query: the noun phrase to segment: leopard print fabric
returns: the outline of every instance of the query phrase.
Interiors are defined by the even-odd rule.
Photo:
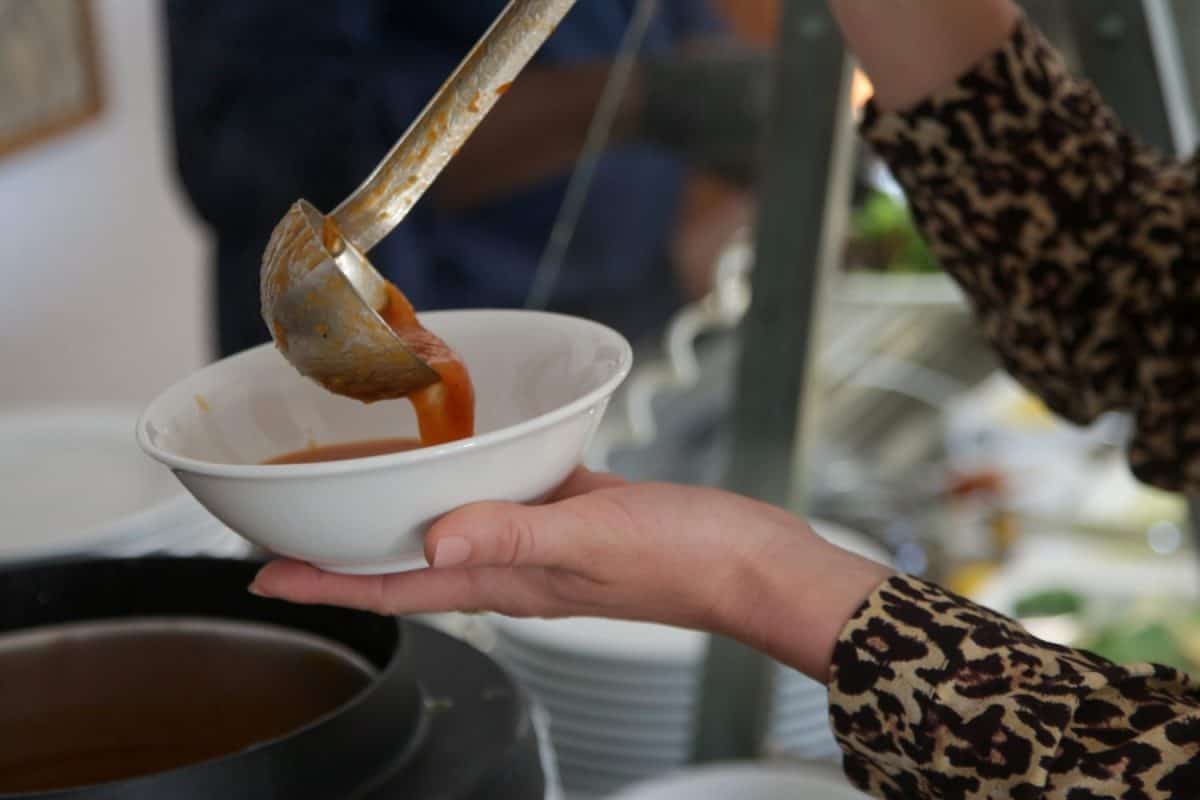
[[[864,121],[864,135],[906,190],[917,224],[946,270],[969,294],[985,333],[1008,371],[1068,420],[1083,424],[1110,410],[1132,411],[1136,430],[1129,462],[1140,479],[1170,491],[1200,491],[1200,197],[1196,164],[1168,161],[1131,138],[1090,84],[1071,75],[1064,62],[1033,26],[1023,20],[1006,46],[941,93],[904,113],[883,114],[869,106]]]
[[[939,95],[904,113],[882,114],[869,106],[863,132],[906,190],[918,225],[946,269],[969,295],[986,333],[1008,370],[1064,417],[1082,424],[1109,410],[1129,410],[1137,423],[1129,459],[1139,477],[1164,489],[1200,490],[1200,212],[1196,164],[1166,161],[1130,137],[1089,84],[1072,76],[1054,50],[1028,22],[1022,20],[1007,45]],[[857,785],[883,798],[1100,800],[1200,799],[1200,689],[1178,672],[1152,665],[1121,667],[1087,653],[1040,642],[1010,620],[914,578],[894,577],[874,592],[844,630],[834,653],[830,717],[845,754],[845,770]]]
[[[844,753],[845,772],[858,787],[887,800],[926,798],[949,800],[1015,799],[1076,800],[1194,800],[1200,797],[1200,688],[1174,670],[1150,665],[1120,667],[1094,655],[1039,641],[1013,621],[911,577],[893,577],[872,595],[848,625],[835,648],[830,688],[831,720]]]

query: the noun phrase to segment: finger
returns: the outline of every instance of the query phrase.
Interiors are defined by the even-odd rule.
[[[509,503],[479,503],[456,510],[437,521],[426,536],[425,549],[428,562],[438,569],[466,566],[539,567],[570,568],[578,562],[577,552],[588,531],[586,520],[560,504],[531,506]]]
[[[288,560],[278,560],[268,564],[259,571],[248,590],[261,596],[285,599],[300,603],[317,604],[326,603],[364,609],[382,611],[381,602],[385,589],[384,579],[389,576],[356,576],[328,573],[301,562]]]
[[[277,561],[264,567],[251,585],[251,591],[262,596],[286,600],[297,603],[334,605],[392,615],[457,611],[495,610],[503,613],[552,614],[558,612],[547,599],[537,592],[531,576],[512,569],[469,569],[424,570],[373,576],[352,576],[324,572],[308,565],[292,561]]]

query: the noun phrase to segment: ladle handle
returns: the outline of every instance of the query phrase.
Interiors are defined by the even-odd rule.
[[[568,12],[576,0],[512,0],[372,174],[331,213],[341,235],[365,253],[390,233],[402,220]]]

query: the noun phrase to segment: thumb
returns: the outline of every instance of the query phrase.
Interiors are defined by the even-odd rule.
[[[425,551],[427,560],[434,568],[492,566],[523,567],[570,567],[578,561],[575,554],[582,540],[586,538],[588,525],[582,517],[564,508],[562,503],[534,506],[509,503],[488,502],[471,505],[449,513],[434,524],[426,536]]]

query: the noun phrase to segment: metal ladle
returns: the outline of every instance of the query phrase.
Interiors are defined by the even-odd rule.
[[[367,401],[403,397],[438,380],[437,374],[379,315],[388,302],[386,281],[363,255],[391,232],[402,220],[574,4],[575,0],[512,0],[415,121],[362,185],[326,217],[303,198],[295,203],[274,230],[264,254],[261,275],[262,315],[279,349],[298,371],[337,393]]]

